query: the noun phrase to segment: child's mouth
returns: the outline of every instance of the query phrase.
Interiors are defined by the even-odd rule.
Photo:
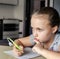
[[[40,42],[39,39],[35,38],[34,41]]]

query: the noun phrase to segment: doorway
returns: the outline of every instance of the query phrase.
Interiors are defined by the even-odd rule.
[[[26,36],[30,35],[30,31],[31,33],[30,28],[31,30],[30,24],[31,14],[33,10],[32,6],[33,8],[33,0],[26,0],[26,4],[25,17],[25,32],[24,36]]]

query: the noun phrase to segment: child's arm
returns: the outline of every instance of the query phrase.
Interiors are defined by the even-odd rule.
[[[34,50],[39,54],[43,56],[48,59],[60,59],[60,52],[48,51],[50,50],[45,49],[41,46],[39,45],[41,44],[37,44],[33,47],[33,51]]]
[[[41,54],[48,59],[53,59],[51,58],[56,59],[60,59],[60,52],[56,52],[47,50],[46,49],[42,49],[42,52],[40,51]]]
[[[19,45],[23,45],[24,47],[28,46],[32,46],[31,42],[30,41],[30,36],[27,36],[27,37],[16,39],[15,42]]]

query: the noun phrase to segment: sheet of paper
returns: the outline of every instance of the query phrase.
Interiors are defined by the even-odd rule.
[[[22,54],[22,56],[18,57],[15,55],[14,54],[12,50],[6,51],[3,52],[7,54],[9,54],[7,55],[13,56],[19,59],[26,59],[33,58],[39,56],[40,56],[40,55],[34,52],[33,52],[31,48],[25,48],[25,52],[23,56]]]

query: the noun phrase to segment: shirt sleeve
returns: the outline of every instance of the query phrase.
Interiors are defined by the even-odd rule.
[[[34,39],[34,37],[31,33],[30,37],[30,41],[33,46],[35,44]]]

